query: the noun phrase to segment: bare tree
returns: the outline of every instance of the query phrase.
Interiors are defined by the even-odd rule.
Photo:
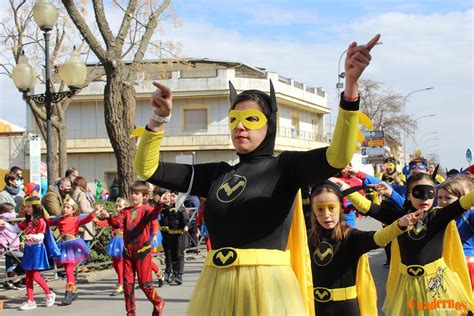
[[[113,4],[123,12],[123,19],[116,35],[112,32],[102,0],[92,0],[92,7],[96,24],[102,38],[95,37],[91,29],[90,24],[83,12],[87,6],[84,2],[78,7],[77,1],[67,0],[62,0],[64,7],[83,38],[98,59],[105,72],[106,80],[104,91],[104,112],[106,129],[116,158],[122,196],[128,196],[127,188],[131,185],[134,177],[132,168],[133,160],[136,150],[135,142],[129,138],[134,128],[135,120],[136,94],[134,83],[137,79],[137,74],[148,49],[158,49],[162,51],[163,47],[154,46],[150,41],[160,22],[164,20],[176,19],[171,9],[169,0],[165,0],[159,3],[155,1],[140,1],[136,0],[124,1],[113,0]],[[125,63],[125,57],[131,59]]]
[[[0,54],[0,66],[2,70],[1,74],[10,78],[12,77],[12,70],[18,61],[20,55],[23,51],[36,69],[44,67],[44,55],[45,51],[44,42],[41,32],[33,20],[32,15],[33,0],[9,0],[9,12],[0,22],[0,41],[1,47]],[[67,136],[66,113],[72,99],[68,97],[59,102],[53,104],[51,116],[52,132],[52,146],[51,151],[53,175],[54,179],[65,174],[67,167]],[[51,32],[52,51],[50,57],[51,66],[62,62],[71,52],[73,48],[72,36],[75,31],[72,23],[64,11],[59,10],[59,16],[56,26]],[[46,139],[46,110],[43,104],[36,103],[28,98],[26,102],[33,114],[35,122],[43,138]],[[67,89],[59,77],[60,66],[54,66],[52,73],[51,84],[50,88],[52,92],[61,92]],[[36,77],[44,85],[44,77],[40,71]],[[95,78],[88,76],[86,84]],[[78,44],[80,49],[88,49],[83,45]]]
[[[386,145],[393,150],[398,151],[401,144],[401,140],[404,128],[409,136],[414,133],[416,129],[416,121],[409,116],[403,114],[403,96],[392,92],[382,90],[382,83],[367,79],[359,81],[359,88],[361,95],[361,111],[368,115],[374,124],[375,129],[383,129],[385,137]]]

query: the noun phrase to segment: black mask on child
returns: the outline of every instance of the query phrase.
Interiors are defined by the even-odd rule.
[[[413,197],[418,199],[425,200],[433,199],[435,194],[435,190],[433,186],[429,185],[417,185],[412,188],[412,192],[411,192]]]

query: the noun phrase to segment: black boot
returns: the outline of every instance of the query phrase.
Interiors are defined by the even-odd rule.
[[[63,304],[61,305],[70,305],[72,303],[73,299],[73,295],[72,291],[67,290],[65,294],[65,296],[61,303]]]
[[[74,299],[73,289],[74,285],[71,283],[67,283],[66,288],[65,296],[61,303],[63,304],[61,305],[70,305]]]
[[[73,286],[72,289],[72,299],[73,301],[78,300],[78,290],[77,286]]]
[[[181,285],[183,283],[182,278],[182,274],[175,273],[174,278],[174,280],[177,285]]]
[[[171,284],[171,273],[169,272],[165,272],[164,277],[164,282],[169,284],[170,282]]]

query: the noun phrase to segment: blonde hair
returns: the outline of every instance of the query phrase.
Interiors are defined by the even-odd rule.
[[[72,198],[68,197],[63,201],[63,205],[68,205],[72,207],[73,207],[73,209],[77,211],[78,207],[77,203],[76,203]]]
[[[455,196],[459,198],[464,195],[465,195],[474,190],[474,182],[469,175],[458,175],[450,178],[439,186],[438,189],[443,189],[450,193],[450,194]]]
[[[118,204],[123,208],[130,206],[130,205],[127,199],[121,198],[117,198],[116,202],[114,203],[117,204]]]

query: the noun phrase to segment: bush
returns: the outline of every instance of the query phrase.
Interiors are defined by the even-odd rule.
[[[96,226],[96,237],[102,229],[103,231],[101,235],[100,235],[98,239],[94,245],[90,250],[90,257],[87,262],[87,264],[94,263],[100,263],[110,261],[111,259],[106,253],[107,246],[109,241],[112,237],[111,228],[107,227],[104,228]],[[107,212],[112,215],[116,215],[115,203],[107,201],[100,201],[96,203],[102,205]],[[94,268],[100,270],[110,268],[111,265],[104,265]]]

